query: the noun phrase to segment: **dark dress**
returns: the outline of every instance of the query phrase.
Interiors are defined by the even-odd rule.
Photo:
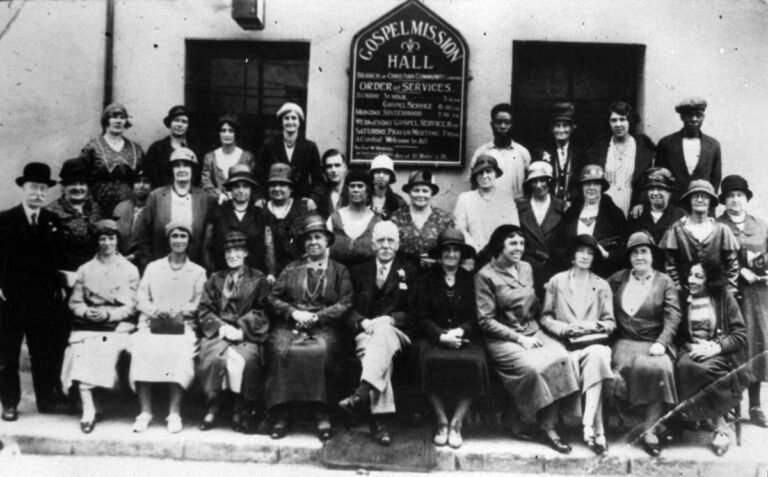
[[[685,211],[679,207],[669,204],[661,216],[658,221],[654,221],[651,212],[650,205],[646,204],[641,215],[633,219],[629,219],[628,227],[629,235],[640,230],[644,230],[650,234],[657,245],[660,243],[664,235],[674,222],[685,216]],[[654,262],[653,267],[658,270],[663,270],[665,265],[665,255],[663,250],[656,248],[653,251]]]
[[[692,360],[689,354],[694,335],[688,318],[689,304],[685,303],[680,335],[682,343],[681,350],[676,363],[678,386],[681,401],[687,401],[682,411],[684,418],[692,420],[712,419],[722,416],[741,402],[742,392],[752,379],[747,367],[739,368],[747,362],[747,334],[745,324],[735,298],[729,292],[722,292],[711,298],[715,314],[714,329],[710,330],[710,337],[720,343],[722,350],[720,354],[700,362]]]
[[[143,165],[144,153],[141,146],[124,137],[124,147],[119,151],[115,151],[106,141],[102,135],[89,141],[82,149],[81,156],[88,166],[91,180],[90,187],[91,193],[102,211],[112,211],[118,203],[132,197],[132,182],[136,171]]]
[[[414,290],[414,315],[420,331],[421,338],[418,343],[422,390],[444,397],[460,394],[478,397],[487,395],[489,387],[488,369],[476,320],[474,285],[472,274],[461,268],[457,270],[455,282],[452,287],[448,287],[442,267],[436,266],[421,276]],[[469,341],[459,349],[450,349],[440,345],[440,335],[446,331],[454,328],[462,328],[464,332],[463,339]]]
[[[264,218],[265,226],[268,227],[272,234],[272,242],[274,246],[274,269],[268,270],[267,272],[277,277],[285,266],[291,262],[297,259],[302,255],[304,246],[299,240],[304,224],[304,220],[309,212],[304,201],[299,199],[294,198],[291,208],[284,218],[278,219],[265,205],[264,212]]]
[[[265,213],[263,209],[255,207],[252,203],[248,205],[241,220],[236,215],[232,201],[227,201],[218,208],[212,219],[213,227],[210,243],[205,247],[211,258],[210,261],[214,264],[215,270],[222,270],[227,268],[224,253],[224,245],[227,234],[234,231],[239,231],[246,235],[248,252],[247,265],[264,272],[274,269],[274,257],[273,244],[266,240],[265,227]]]
[[[344,225],[340,213],[336,211],[330,215],[331,230],[334,234],[335,240],[333,244],[330,248],[330,257],[347,267],[353,267],[373,258],[374,254],[372,247],[372,234],[373,228],[381,219],[374,214],[369,221],[364,232],[354,239],[348,236],[344,229]]]
[[[341,326],[352,301],[352,287],[348,271],[343,265],[329,259],[326,268],[318,269],[309,267],[306,258],[290,263],[280,275],[269,297],[270,305],[273,313],[274,325],[270,338],[270,369],[267,382],[267,407],[291,402],[327,402],[328,389],[327,382],[333,382],[338,362],[338,330]],[[319,320],[310,330],[298,329],[291,315],[295,310],[303,310],[317,314]]]
[[[61,268],[67,271],[76,271],[79,267],[93,258],[97,248],[96,223],[103,218],[102,212],[97,204],[91,199],[87,199],[83,205],[83,211],[79,212],[66,201],[63,196],[46,207],[46,208],[57,215],[61,222],[63,238],[62,248],[63,254]]]
[[[174,150],[175,150],[171,144],[171,136],[166,137],[152,143],[147,150],[144,162],[144,166],[147,171],[153,189],[172,184],[173,180],[172,171],[170,165],[170,157]],[[188,136],[185,142],[185,146],[194,152],[200,164],[202,164],[204,150],[200,146],[200,145],[195,139]],[[196,186],[200,186],[201,167],[193,167],[193,176],[192,183]]]
[[[255,197],[266,197],[267,181],[271,165],[278,163],[288,164],[292,169],[293,193],[294,198],[304,198],[309,197],[314,186],[324,183],[318,147],[314,142],[303,138],[298,138],[294,146],[293,157],[289,160],[286,153],[282,135],[264,141],[257,155],[254,177],[261,187],[254,192]]]

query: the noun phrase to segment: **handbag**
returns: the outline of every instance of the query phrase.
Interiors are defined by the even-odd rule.
[[[603,331],[598,332],[591,332],[576,336],[570,336],[565,339],[565,345],[567,349],[572,351],[582,349],[594,344],[607,345],[608,343],[608,334]]]
[[[149,319],[149,329],[152,334],[177,335],[183,335],[185,330],[184,325],[184,318],[182,313],[173,313],[160,318],[156,317]]]

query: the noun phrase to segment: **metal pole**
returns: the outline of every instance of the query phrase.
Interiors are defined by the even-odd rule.
[[[110,104],[113,100],[113,79],[114,57],[114,0],[107,0],[105,39],[105,54],[104,77],[104,87],[103,106]]]

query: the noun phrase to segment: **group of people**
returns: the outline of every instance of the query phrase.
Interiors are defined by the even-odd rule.
[[[748,387],[751,422],[768,428],[760,403],[760,383],[767,378],[763,356],[768,333],[762,311],[768,303],[768,225],[746,212],[752,193],[745,178],[735,175],[721,179],[719,143],[701,132],[706,101],[690,97],[677,106],[684,128],[654,144],[648,137],[629,133],[638,119],[627,103],[612,103],[608,118],[611,134],[584,148],[572,140],[577,124],[574,104],[557,102],[551,111],[552,142],[531,153],[512,139],[512,107],[504,103],[491,109],[493,141],[480,147],[470,161],[470,191],[460,194],[451,213],[431,204],[440,189],[431,170],[415,169],[401,188],[408,201],[392,189],[398,178],[391,157],[375,157],[367,170],[349,168],[343,153],[331,148],[320,157],[316,144],[299,133],[305,118],[301,106],[287,102],[276,113],[284,131],[254,154],[237,146],[238,118],[224,115],[218,122],[220,145],[198,161],[198,146],[188,133],[192,115],[184,106],[173,106],[164,121],[170,136],[153,144],[147,153],[123,135],[130,124],[126,108],[116,103],[105,107],[102,117],[103,135],[88,142],[80,157],[63,162],[60,175],[62,197],[45,207],[46,190],[54,185],[48,165],[30,162],[16,181],[22,190],[22,204],[0,214],[0,395],[3,421],[16,421],[20,393],[18,363],[22,337],[27,338],[39,412],[64,412],[75,389],[82,407],[80,428],[90,434],[103,414],[92,390],[117,387],[120,356],[130,354],[128,378],[141,406],[132,430],[144,432],[153,420],[152,390],[158,382],[169,386],[168,431],[182,431],[181,403],[185,392],[196,382],[206,397],[206,409],[200,430],[219,425],[224,408],[232,401],[232,427],[254,433],[265,414],[269,435],[283,438],[299,413],[313,418],[321,441],[332,437],[332,408],[369,421],[372,440],[385,446],[391,442],[390,425],[395,412],[394,362],[414,373],[409,382],[429,401],[435,418],[434,444],[461,447],[464,418],[474,402],[502,392],[514,434],[534,432],[558,453],[572,450],[556,429],[561,416],[580,419],[585,444],[598,455],[606,455],[604,402],[642,429],[641,445],[655,457],[670,433],[686,425],[713,430],[712,450],[721,456],[731,443],[727,417]],[[353,348],[361,369],[355,390],[343,398]],[[725,213],[714,219],[716,204],[725,204]]]

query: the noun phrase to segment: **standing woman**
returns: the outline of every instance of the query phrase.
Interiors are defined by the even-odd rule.
[[[201,178],[201,185],[204,190],[216,198],[220,204],[230,199],[230,195],[225,187],[230,168],[238,164],[244,164],[253,169],[256,160],[252,153],[237,146],[236,141],[236,136],[239,129],[239,124],[236,117],[230,115],[226,115],[219,118],[217,122],[217,129],[219,133],[220,147],[204,155]]]
[[[313,214],[307,217],[301,239],[304,243],[306,256],[288,265],[282,272],[269,296],[269,301],[274,317],[274,327],[270,338],[271,350],[270,369],[267,384],[267,404],[272,415],[271,438],[278,439],[283,437],[289,424],[289,417],[298,405],[310,410],[317,424],[318,437],[322,442],[331,438],[331,424],[328,414],[328,388],[326,384],[338,363],[333,359],[338,350],[338,329],[352,302],[352,286],[348,271],[344,266],[329,258],[328,246],[333,243],[334,235],[328,231],[321,216]]]
[[[379,155],[374,158],[370,165],[369,173],[373,186],[371,202],[370,206],[374,213],[383,220],[389,220],[394,212],[399,209],[406,208],[407,204],[403,198],[392,190],[391,185],[396,182],[396,176],[392,159],[386,155]]]
[[[569,270],[556,274],[545,286],[546,296],[542,312],[541,323],[543,328],[566,344],[574,366],[578,373],[583,403],[583,438],[588,447],[598,455],[606,455],[607,443],[604,432],[602,390],[604,381],[614,379],[611,367],[611,350],[607,345],[609,337],[616,327],[613,312],[612,294],[608,283],[593,273],[590,268],[595,260],[600,260],[600,249],[594,237],[587,235],[579,235],[572,244],[572,266]],[[578,342],[577,337],[592,336],[593,340]]]
[[[104,108],[101,118],[101,125],[103,129],[103,135],[90,140],[81,151],[81,156],[86,162],[91,178],[91,193],[102,211],[108,212],[113,210],[118,203],[131,197],[133,176],[138,168],[142,165],[144,153],[141,147],[124,136],[125,130],[132,126],[126,108],[122,104],[112,103]]]
[[[534,291],[532,270],[529,264],[521,260],[525,247],[525,241],[521,229],[513,225],[504,225],[497,228],[492,235],[487,248],[492,260],[475,275],[476,310],[479,327],[482,331],[487,351],[506,391],[511,395],[515,408],[523,425],[537,423],[541,430],[542,440],[557,452],[568,454],[572,448],[560,437],[555,428],[558,414],[569,400],[564,399],[579,391],[578,376],[563,345],[542,330],[538,320],[540,307]]]
[[[728,450],[730,443],[730,429],[724,416],[741,402],[742,393],[749,380],[748,369],[739,369],[747,360],[747,333],[745,324],[735,298],[726,289],[726,281],[723,267],[719,261],[706,258],[702,261],[694,263],[690,269],[688,280],[689,297],[684,305],[683,321],[681,325],[682,344],[676,365],[680,400],[686,403],[682,411],[683,418],[689,420],[713,420],[715,429],[711,445],[714,453],[720,457]]]
[[[282,105],[276,114],[282,125],[282,136],[268,139],[259,150],[256,168],[256,179],[263,185],[267,183],[271,166],[277,163],[287,164],[291,169],[294,186],[294,196],[298,198],[305,198],[309,197],[313,187],[323,184],[323,177],[318,147],[314,142],[306,139],[300,134],[300,128],[305,119],[303,109],[297,104],[288,102]],[[309,208],[313,210],[316,204],[310,200]]]
[[[599,139],[586,151],[587,164],[595,164],[601,166],[605,171],[606,176],[612,191],[608,193],[625,216],[629,216],[632,209],[640,203],[640,182],[646,170],[652,166],[655,155],[656,148],[653,142],[645,135],[630,135],[630,128],[638,122],[639,118],[630,105],[624,102],[613,102],[609,108],[609,116],[608,120],[612,134]],[[638,215],[643,208],[639,208],[632,216]]]
[[[206,272],[202,267],[192,262],[187,253],[192,234],[190,224],[171,220],[166,226],[166,239],[169,243],[170,253],[165,257],[148,263],[139,287],[138,300],[139,318],[138,331],[132,336],[130,381],[137,391],[141,411],[134,421],[133,432],[146,431],[152,419],[151,384],[156,383],[168,384],[170,402],[166,429],[173,434],[182,431],[181,404],[184,390],[192,383],[194,376],[194,358],[197,352],[196,321],[198,303],[201,297],[206,278]]]
[[[678,288],[687,289],[689,271],[694,263],[706,258],[719,261],[725,271],[728,280],[727,287],[728,291],[735,295],[737,291],[737,282],[739,275],[739,266],[738,255],[740,246],[730,227],[709,216],[710,207],[719,199],[710,183],[702,179],[690,181],[688,189],[679,201],[688,214],[672,224],[658,246],[665,251],[666,261],[665,266],[666,272],[675,282]]]
[[[392,214],[391,220],[398,228],[400,236],[400,246],[399,251],[405,259],[415,266],[428,267],[436,261],[428,257],[428,252],[436,246],[438,237],[444,230],[455,227],[452,214],[430,204],[433,196],[439,192],[439,186],[435,184],[434,177],[430,171],[415,171],[409,175],[408,183],[401,188],[410,196],[410,207],[399,209]]]
[[[370,208],[371,188],[370,177],[364,171],[352,170],[347,174],[342,192],[342,207],[332,213],[328,220],[328,227],[336,238],[329,244],[331,257],[347,267],[353,267],[373,257],[374,253],[372,247],[372,233],[374,225],[382,219]]]
[[[274,269],[267,269],[268,274],[277,277],[282,270],[287,264],[300,257],[302,253],[299,242],[299,237],[303,229],[304,220],[309,212],[305,201],[293,197],[294,187],[291,169],[287,164],[278,163],[271,166],[267,183],[269,192],[269,199],[264,210],[264,220],[266,228],[266,243],[269,243],[268,233],[271,232],[274,251]]]
[[[488,370],[476,320],[475,295],[472,273],[459,266],[461,261],[473,257],[475,253],[474,248],[466,244],[462,232],[456,229],[447,229],[440,235],[437,246],[430,251],[430,257],[437,260],[439,265],[428,270],[417,283],[414,293],[414,316],[421,332],[422,338],[418,343],[422,388],[427,394],[437,420],[434,442],[439,446],[447,444],[453,448],[460,448],[463,442],[461,431],[464,418],[475,398],[487,395],[489,384]],[[451,418],[446,411],[445,400],[456,407]]]
[[[768,249],[768,224],[747,212],[747,203],[753,196],[746,179],[737,175],[726,176],[721,185],[720,203],[726,204],[726,212],[717,219],[729,227],[739,242],[741,247],[739,254],[740,274],[738,282],[741,299],[741,309],[746,326],[749,357],[752,361],[752,371],[756,381],[749,386],[749,412],[751,421],[761,427],[768,427],[768,420],[761,407],[760,396],[761,383],[767,380],[768,376],[765,353],[768,348],[768,322],[765,314],[768,309],[768,276],[766,272],[766,253]]]
[[[95,233],[98,243],[98,251],[95,257],[78,268],[77,278],[68,304],[75,318],[65,355],[61,377],[64,391],[68,391],[73,383],[77,381],[83,409],[80,425],[82,433],[92,433],[96,422],[97,412],[92,392],[95,387],[113,389],[118,385],[117,365],[119,357],[128,346],[130,332],[135,329],[136,293],[139,283],[139,274],[137,268],[117,252],[117,224],[111,220],[102,220],[96,223]]]
[[[677,355],[677,348],[674,341],[680,322],[680,309],[678,293],[671,278],[653,269],[655,243],[649,233],[641,231],[631,235],[628,241],[627,252],[631,268],[617,272],[608,281],[613,293],[613,306],[617,324],[617,338],[613,345],[613,366],[627,384],[627,395],[617,397],[625,404],[628,411],[641,415],[644,419],[643,447],[650,456],[658,456],[661,450],[658,436],[660,426],[656,424],[664,413],[677,404],[677,391],[675,386],[673,361]]]

